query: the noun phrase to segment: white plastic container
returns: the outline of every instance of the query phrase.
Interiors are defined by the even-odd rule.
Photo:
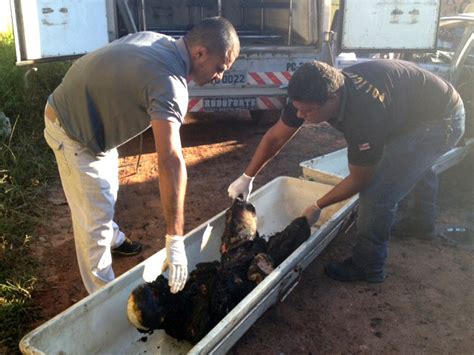
[[[330,185],[336,185],[349,174],[347,154],[347,148],[346,148],[305,161],[300,163],[303,173],[304,178],[311,181],[315,181]]]
[[[336,185],[343,179],[349,175],[347,152],[347,148],[345,148],[340,150],[305,161],[300,163],[303,173],[304,178],[311,181],[315,181],[330,185]],[[474,150],[474,139],[465,140],[464,145],[455,147],[450,150],[437,159],[432,168],[438,175],[463,160],[466,155],[471,151]]]
[[[153,281],[161,272],[161,267],[165,257],[165,249],[160,251],[122,275],[99,291],[85,298],[26,335],[20,342],[20,348],[23,353],[31,354],[180,354],[189,352],[194,354],[225,353],[230,348],[267,308],[276,302],[285,298],[298,282],[301,272],[318,255],[337,233],[346,216],[355,204],[355,198],[325,209],[319,223],[319,227],[313,229],[311,237],[303,244],[262,282],[195,346],[183,341],[179,342],[166,335],[164,331],[155,331],[151,335],[139,333],[128,321],[126,315],[126,303],[132,289],[145,281]],[[261,235],[269,235],[284,229],[294,218],[298,217],[307,205],[330,190],[332,186],[289,177],[280,177],[273,180],[258,190],[249,199],[256,207],[258,219],[258,229]],[[224,211],[187,234],[186,247],[190,271],[200,262],[219,259],[220,239],[224,229]]]
[[[465,141],[464,145],[453,148],[444,154],[437,160],[433,166],[433,170],[438,174],[443,172],[463,160],[469,152],[471,152],[474,148],[474,139],[472,138],[466,141]]]

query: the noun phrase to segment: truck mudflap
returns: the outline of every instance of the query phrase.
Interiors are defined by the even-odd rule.
[[[82,353],[95,354],[103,353],[124,354],[132,353],[137,354],[153,353],[158,354],[174,354],[189,353],[193,354],[224,353],[234,344],[268,307],[284,299],[297,284],[303,271],[335,236],[355,205],[357,199],[353,198],[325,209],[318,224],[313,228],[311,237],[303,244],[266,278],[195,346],[183,341],[179,342],[162,331],[155,331],[151,334],[139,333],[128,321],[126,315],[127,299],[132,289],[145,281],[153,281],[161,272],[161,267],[165,259],[165,250],[163,249],[122,275],[99,291],[85,298],[29,333],[20,341],[20,350],[26,354],[47,354],[51,353],[78,354]],[[329,191],[333,186],[289,177],[278,177],[259,189],[250,197],[250,201],[255,205],[258,217],[258,229],[261,235],[271,235],[284,229],[292,220],[300,215],[303,209],[315,199]],[[198,262],[217,260],[220,256],[219,252],[220,240],[224,229],[225,217],[223,211],[186,235],[186,249],[188,256],[189,268],[193,269]]]

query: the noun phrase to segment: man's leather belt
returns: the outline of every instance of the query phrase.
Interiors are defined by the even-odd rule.
[[[54,123],[54,122],[58,121],[59,123],[59,120],[55,111],[52,106],[51,106],[48,104],[46,104],[45,111],[45,115],[50,121]]]

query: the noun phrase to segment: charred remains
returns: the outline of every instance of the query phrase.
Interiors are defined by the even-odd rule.
[[[249,293],[269,274],[310,236],[310,228],[305,217],[297,218],[281,232],[270,237],[268,242],[258,235],[256,211],[254,205],[237,198],[225,214],[225,229],[222,236],[220,261],[201,263],[192,271],[184,289],[175,295],[170,292],[167,279],[161,275],[153,282],[139,285],[130,294],[127,307],[128,319],[140,331],[150,331],[154,329],[163,329],[171,336],[179,340],[186,340],[193,344],[197,343]]]

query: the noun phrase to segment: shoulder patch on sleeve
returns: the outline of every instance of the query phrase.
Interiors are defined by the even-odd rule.
[[[367,143],[358,144],[358,147],[359,151],[363,151],[371,149],[370,143],[367,142]]]

